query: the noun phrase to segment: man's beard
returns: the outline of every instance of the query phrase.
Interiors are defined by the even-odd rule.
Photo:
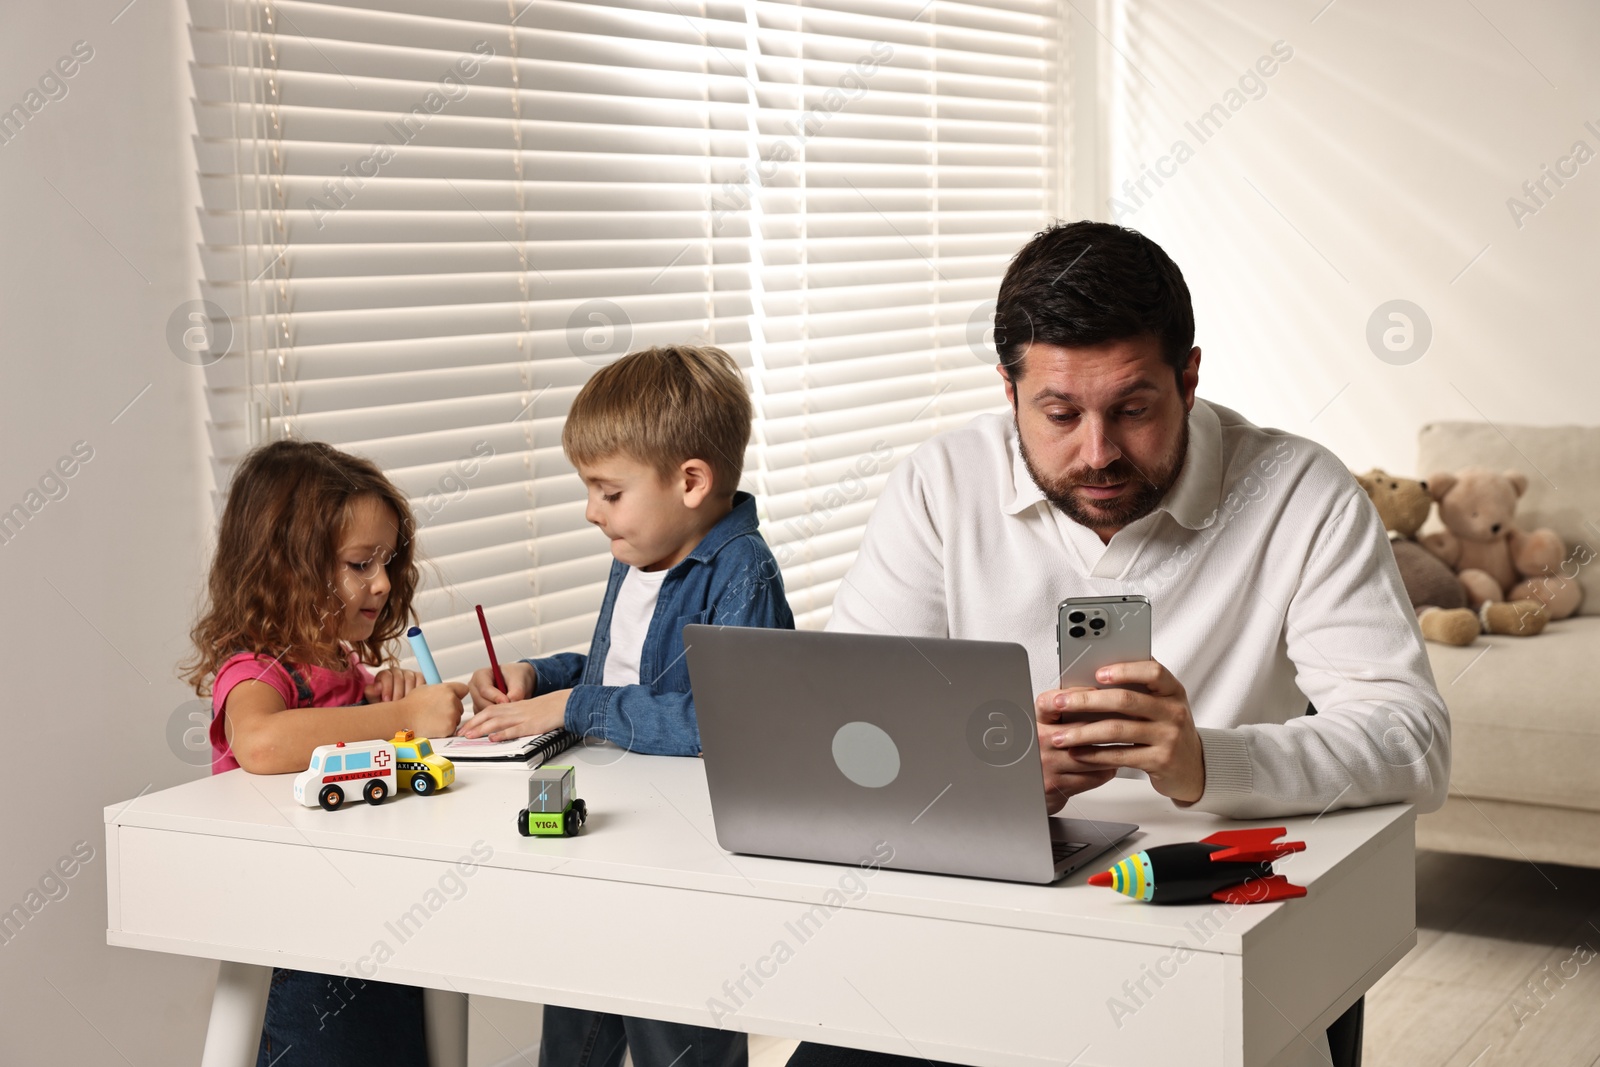
[[[1053,479],[1042,474],[1033,462],[1018,426],[1018,443],[1026,468],[1037,486],[1051,504],[1078,524],[1094,530],[1122,528],[1153,512],[1181,474],[1189,440],[1188,414],[1186,412],[1176,449],[1158,465],[1143,472],[1122,457],[1100,470],[1084,468]],[[1126,486],[1117,497],[1102,501],[1078,497],[1073,490],[1079,485],[1106,486],[1125,482]]]

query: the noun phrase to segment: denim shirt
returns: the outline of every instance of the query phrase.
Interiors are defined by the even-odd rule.
[[[534,695],[571,688],[565,714],[565,728],[582,736],[608,740],[634,752],[669,755],[699,755],[701,747],[681,630],[692,623],[794,629],[794,618],[785,596],[778,565],[758,529],[755,500],[749,493],[737,492],[731,509],[664,578],[640,655],[640,685],[614,686],[601,685],[609,647],[612,611],[629,565],[614,559],[588,655],[565,653],[525,661],[535,669]]]

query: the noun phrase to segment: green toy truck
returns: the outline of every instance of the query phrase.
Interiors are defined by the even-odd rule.
[[[547,766],[531,773],[529,780],[529,806],[518,813],[517,827],[521,836],[576,836],[586,820],[587,809],[585,801],[575,796],[575,769],[571,766]]]

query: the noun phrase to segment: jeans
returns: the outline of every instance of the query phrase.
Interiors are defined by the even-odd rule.
[[[360,979],[274,968],[257,1060],[257,1067],[367,1067],[376,1063],[389,1067],[428,1067],[424,1030],[422,990],[416,988]]]
[[[619,1067],[625,1049],[631,1051],[634,1067],[748,1067],[747,1036],[741,1032],[621,1016],[550,1005],[544,1007],[539,1067]]]

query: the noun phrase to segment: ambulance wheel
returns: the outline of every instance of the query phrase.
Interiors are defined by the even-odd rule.
[[[412,789],[418,796],[426,796],[432,794],[435,790],[435,784],[431,776],[418,771],[413,778],[411,783]]]
[[[587,807],[585,801],[580,798],[573,801],[573,809],[577,811],[578,821],[580,826],[586,823],[587,811]]]
[[[517,818],[517,828],[520,835],[526,837],[532,836],[528,826],[528,809],[523,809],[519,811]]]
[[[565,836],[576,836],[579,830],[580,822],[577,812],[573,808],[569,808],[564,814],[563,819],[563,831]]]
[[[345,799],[343,791],[336,785],[328,785],[321,790],[318,797],[320,806],[327,811],[335,811],[341,807]]]
[[[379,805],[386,799],[388,792],[386,784],[381,780],[373,780],[364,788],[364,795],[367,802],[371,805]]]

